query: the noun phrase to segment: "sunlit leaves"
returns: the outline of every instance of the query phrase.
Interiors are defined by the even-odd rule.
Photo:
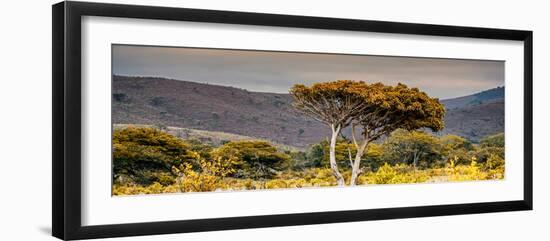
[[[190,150],[190,146],[182,140],[154,128],[147,128],[130,127],[123,129],[114,131],[112,136],[113,154],[113,168],[115,181],[123,175],[125,175],[137,182],[142,183],[150,183],[156,181],[160,181],[167,182],[167,178],[157,173],[169,173],[172,166],[178,166],[184,163],[196,163],[200,157],[198,153]]]
[[[285,166],[287,166],[290,159],[289,155],[279,152],[274,146],[267,142],[263,141],[234,141],[225,144],[222,146],[214,150],[211,154],[213,158],[218,158],[225,160],[233,158],[237,160],[234,164],[238,169],[233,176],[241,177],[264,178],[268,178],[273,176]]]

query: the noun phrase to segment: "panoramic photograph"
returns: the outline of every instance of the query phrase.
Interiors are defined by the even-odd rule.
[[[175,47],[113,44],[112,49],[112,94],[111,105],[112,129],[112,196],[172,193],[251,191],[292,188],[347,188],[353,186],[396,184],[418,184],[433,185],[452,182],[501,180],[505,178],[504,108],[505,97],[504,61],[315,53]]]

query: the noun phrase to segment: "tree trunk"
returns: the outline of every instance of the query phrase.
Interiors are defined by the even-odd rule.
[[[333,123],[331,126],[332,134],[330,142],[329,154],[329,158],[330,164],[333,174],[337,180],[338,186],[344,186],[345,182],[343,177],[339,171],[338,168],[336,160],[335,152],[337,137],[339,134],[341,127],[339,124],[336,128]]]
[[[415,150],[414,154],[413,155],[413,166],[415,170],[416,170],[418,162],[418,154],[417,156],[418,150]]]
[[[352,167],[352,171],[350,183],[350,186],[355,186],[358,178],[359,174],[361,174],[360,165],[361,160],[364,153],[368,144],[368,140],[363,140],[363,141],[360,146],[358,146],[356,155]]]

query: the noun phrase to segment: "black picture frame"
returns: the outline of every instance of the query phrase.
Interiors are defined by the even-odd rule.
[[[53,191],[52,198],[52,235],[61,239],[80,239],[206,231],[299,225],[389,219],[526,210],[532,210],[533,199],[532,178],[532,124],[533,108],[532,87],[533,35],[532,31],[498,29],[360,20],[238,12],[111,4],[82,2],[60,2],[52,6],[53,41],[52,48],[53,111],[52,130],[53,153],[52,158]],[[524,45],[524,188],[523,199],[510,201],[395,208],[290,214],[157,222],[140,222],[125,224],[82,226],[81,221],[81,90],[81,20],[82,16],[95,16],[183,21],[305,28],[333,30],[341,30],[420,35],[460,37],[523,41]]]

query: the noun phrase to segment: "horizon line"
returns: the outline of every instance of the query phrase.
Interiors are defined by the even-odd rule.
[[[135,75],[115,74],[113,72],[112,76],[122,77],[145,78],[154,78],[161,79],[178,81],[185,82],[189,82],[199,84],[217,86],[232,88],[244,90],[248,92],[255,93],[260,93],[283,94],[288,94],[290,93],[269,92],[257,91],[253,91],[243,88],[234,86],[218,84],[213,84],[206,82],[207,83],[188,80],[176,79],[176,78],[164,76],[145,76]],[[481,93],[490,90],[502,88],[505,88],[505,85],[498,85],[496,86],[491,88],[479,90],[479,91],[464,95],[452,97],[438,98],[440,100],[447,100],[459,98],[473,95]],[[369,81],[361,80],[350,80],[353,81],[363,81],[369,83]],[[418,87],[411,87],[413,88],[417,88]],[[421,91],[426,92],[424,91],[420,89]],[[406,85],[410,87],[412,86]],[[377,82],[380,83],[382,82]]]

